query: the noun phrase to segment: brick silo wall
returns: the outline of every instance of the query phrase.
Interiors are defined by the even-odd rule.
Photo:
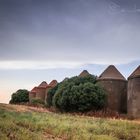
[[[37,88],[36,97],[38,99],[42,99],[40,100],[45,101],[45,96],[46,88],[38,88],[40,87]]]
[[[51,88],[52,87],[47,87],[45,93],[45,104],[47,99],[48,93],[48,92]]]
[[[116,111],[120,113],[126,113],[127,111],[127,81],[123,80],[111,79],[99,79],[98,82],[105,90],[107,94],[107,103],[106,107],[111,110]]]
[[[32,92],[30,92],[29,95],[29,101],[31,104],[32,99],[36,98],[36,93]]]
[[[128,109],[127,107],[128,112],[128,116],[131,118],[140,118],[140,77],[137,77],[133,78],[129,78],[128,81],[128,95],[127,99]]]

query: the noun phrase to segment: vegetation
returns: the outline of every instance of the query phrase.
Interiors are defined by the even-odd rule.
[[[44,101],[38,98],[33,99],[31,101],[31,105],[38,107],[44,107],[45,105]]]
[[[53,91],[54,98],[53,96],[53,104],[54,106],[62,111],[81,111],[96,110],[101,109],[105,106],[106,100],[106,95],[103,89],[97,84],[96,83],[96,77],[91,75],[88,76],[84,77],[74,77],[67,80],[61,83],[60,84],[57,89],[56,91],[54,88],[55,93],[55,95]]]
[[[136,123],[125,120],[115,120],[100,118],[94,118],[82,116],[74,116],[66,114],[45,113],[35,112],[30,109],[27,109],[30,107],[26,107],[15,105],[4,105],[0,104],[0,139],[3,140],[47,140],[45,139],[52,140],[140,140],[140,124],[135,122]]]
[[[25,89],[20,89],[18,90],[14,93],[12,94],[11,99],[9,103],[14,104],[25,103],[29,102],[29,91]]]
[[[50,89],[47,94],[47,100],[46,98],[47,107],[49,107],[53,106],[52,99],[53,101],[53,97],[56,92],[57,88],[58,90],[58,85],[60,84],[57,84],[54,88]]]

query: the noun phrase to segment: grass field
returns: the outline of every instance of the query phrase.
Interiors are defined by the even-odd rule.
[[[46,110],[37,109],[30,107],[21,106],[9,105],[0,104],[0,140],[140,140],[140,124],[136,122],[124,120],[115,120],[100,118],[86,117],[78,116],[74,116],[66,114],[57,114],[49,112]]]

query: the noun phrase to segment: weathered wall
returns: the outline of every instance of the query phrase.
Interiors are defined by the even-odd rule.
[[[51,88],[52,87],[47,87],[45,93],[45,103],[46,103],[48,92]]]
[[[39,99],[43,100],[44,101],[45,100],[45,96],[46,88],[40,88],[38,87],[36,91],[36,98]]]
[[[134,77],[136,78],[132,78],[128,79],[128,96],[127,101],[128,107],[127,105],[128,109],[128,116],[132,118],[140,118],[140,77]]]
[[[29,97],[30,103],[32,99],[40,99],[46,103],[46,101],[48,90],[56,86],[57,85],[57,81],[55,80],[51,81],[51,82],[48,86],[46,82],[42,82],[38,87],[34,87],[29,94]]]
[[[127,109],[127,81],[123,80],[119,80],[107,79],[102,79],[98,80],[98,83],[104,88],[106,92],[108,97],[107,98],[107,108],[108,108],[114,111],[126,113]]]
[[[124,85],[122,84],[121,98],[121,103],[120,106],[121,104],[120,111],[122,113],[127,113],[127,86],[128,82],[126,81],[124,81]],[[124,87],[124,88],[123,89],[123,87]]]
[[[29,95],[29,101],[31,104],[32,99],[36,98],[36,93],[32,92],[30,92]]]

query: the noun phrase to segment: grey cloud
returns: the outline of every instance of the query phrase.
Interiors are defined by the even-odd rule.
[[[138,51],[140,52],[139,42],[140,38],[140,31],[139,26],[140,18],[139,12],[127,13],[129,12],[121,12],[123,8],[126,11],[133,10],[133,8],[139,8],[140,4],[139,0],[123,0],[125,1],[117,0],[100,0],[102,1],[94,0],[58,0],[26,0],[22,1],[16,0],[0,0],[0,60],[56,60],[81,61],[85,60],[87,61],[98,60],[102,61],[103,60],[110,61],[110,59],[117,63],[121,62],[128,57],[131,61],[134,59],[139,59]]]

